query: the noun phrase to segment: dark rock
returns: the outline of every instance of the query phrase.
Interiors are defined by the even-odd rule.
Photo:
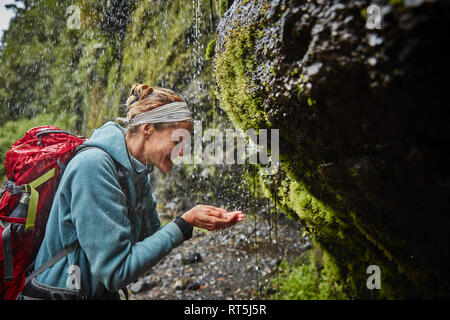
[[[248,243],[247,237],[245,235],[241,234],[237,237],[237,238],[234,243],[234,248],[240,248],[246,246]]]
[[[267,286],[263,285],[258,288],[259,295],[272,295],[276,293],[277,291],[271,286]]]
[[[127,288],[133,293],[139,293],[144,288],[145,284],[146,283],[142,280],[139,280],[133,284]]]
[[[186,265],[187,264],[193,264],[203,262],[202,257],[200,254],[201,253],[193,252],[189,252],[182,256],[182,263]]]
[[[450,208],[449,161],[450,133],[447,128],[447,79],[450,72],[450,62],[445,44],[450,28],[450,2],[441,0],[427,1],[377,1],[382,14],[381,30],[366,28],[367,8],[373,1],[236,1],[221,20],[217,29],[215,70],[221,104],[235,125],[244,130],[251,128],[272,128],[280,130],[280,152],[283,160],[276,185],[274,176],[266,180],[266,189],[277,197],[286,210],[296,212],[314,232],[314,237],[333,258],[329,263],[339,270],[338,278],[351,295],[369,299],[370,292],[365,286],[367,267],[372,264],[380,265],[384,279],[380,297],[397,298],[448,298],[450,293],[450,232]],[[281,183],[289,192],[285,194],[276,189]]]
[[[193,283],[188,284],[186,288],[188,290],[198,290],[200,288],[200,284],[196,282],[191,282]]]
[[[135,294],[144,291],[149,290],[158,285],[158,282],[147,279],[139,279],[138,281],[129,286],[128,287],[128,288],[131,292]]]

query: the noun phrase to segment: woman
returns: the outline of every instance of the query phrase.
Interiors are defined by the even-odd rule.
[[[161,228],[156,209],[156,201],[150,183],[149,173],[155,166],[166,174],[172,166],[171,155],[177,143],[171,139],[172,133],[176,128],[192,131],[192,117],[183,98],[171,90],[138,84],[132,87],[127,103],[128,112],[126,129],[110,121],[92,133],[91,138],[84,143],[87,147],[70,161],[62,177],[51,209],[44,239],[35,261],[35,272],[25,287],[22,295],[22,299],[90,299],[119,298],[118,290],[132,282],[158,262],[174,248],[191,237],[193,226],[213,230],[230,227],[245,217],[241,211],[230,212],[211,206],[199,205]],[[72,244],[76,244],[71,252],[47,269],[44,264]],[[184,155],[181,148],[179,155]]]

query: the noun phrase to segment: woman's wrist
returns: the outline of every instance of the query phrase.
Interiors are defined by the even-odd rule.
[[[191,215],[189,211],[181,215],[181,219],[182,218],[187,222],[192,225],[194,225],[194,220],[193,222],[192,213]]]
[[[184,238],[184,240],[187,240],[191,238],[192,237],[193,225],[190,223],[183,217],[184,215],[182,216],[177,216],[177,217],[174,221],[180,229],[183,234]]]

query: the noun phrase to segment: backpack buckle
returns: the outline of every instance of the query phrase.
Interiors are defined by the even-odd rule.
[[[4,182],[4,189],[1,190],[1,194],[2,194],[7,190],[11,191],[10,192],[10,195],[15,195],[21,193],[22,193],[25,191],[25,187],[22,185],[16,185],[13,181],[9,180],[8,180]]]

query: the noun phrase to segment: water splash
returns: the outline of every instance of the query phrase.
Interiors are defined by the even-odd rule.
[[[278,176],[277,174],[274,180],[274,195],[273,199],[274,207],[272,212],[273,216],[274,232],[275,254],[276,262],[275,268],[276,276],[277,289],[276,291],[278,295],[280,292],[279,266],[278,260],[279,258],[278,237],[278,218],[277,214],[278,200]]]
[[[255,266],[256,288],[255,293],[257,299],[259,296],[259,274],[258,253],[258,248],[259,246],[257,237],[258,223],[258,219],[256,199],[257,195],[256,184],[256,170],[257,170],[256,166],[253,166],[253,170],[252,174],[253,174],[252,180],[253,184],[253,207],[252,209],[254,217],[254,244]]]

